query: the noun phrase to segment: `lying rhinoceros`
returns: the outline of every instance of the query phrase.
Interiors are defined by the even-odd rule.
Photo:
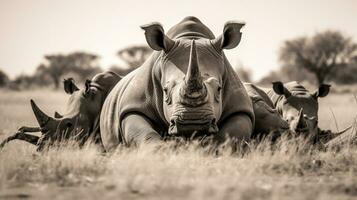
[[[253,138],[262,136],[266,135],[270,133],[274,133],[279,134],[289,129],[289,125],[281,116],[274,107],[273,103],[267,94],[260,88],[251,83],[243,83],[252,101],[255,118],[255,123],[254,130],[252,136]]]
[[[254,116],[252,104],[246,91],[223,53],[223,49],[231,49],[237,46],[241,39],[241,29],[244,23],[228,22],[224,27],[223,34],[216,38],[210,30],[198,19],[194,17],[187,17],[165,33],[160,23],[153,23],[143,26],[147,43],[155,51],[144,64],[124,77],[113,89],[104,102],[101,114],[100,125],[102,142],[106,150],[114,149],[120,143],[128,144],[133,143],[137,144],[146,141],[161,141],[167,131],[169,135],[184,137],[190,137],[196,134],[210,134],[221,138],[226,136],[243,140],[251,137],[254,121]]]
[[[273,82],[273,89],[268,89],[267,92],[268,96],[270,97],[276,108],[283,118],[288,121],[291,131],[305,135],[310,137],[315,140],[318,138],[319,129],[318,126],[318,98],[324,97],[328,95],[330,87],[330,85],[324,84],[320,85],[317,91],[311,93],[303,86],[297,82],[295,81],[284,84],[281,82]]]
[[[23,127],[15,134],[7,138],[0,146],[0,149],[6,143],[12,140],[17,139],[26,141],[38,146],[38,150],[42,150],[45,146],[71,138],[77,141],[81,145],[82,145],[91,138],[95,142],[100,142],[99,125],[99,121],[100,113],[104,100],[115,85],[121,78],[113,72],[108,71],[95,75],[91,80],[87,80],[83,89],[79,89],[71,78],[64,80],[64,89],[66,93],[70,95],[66,108],[65,114],[61,115],[56,112],[54,119],[46,114],[31,100],[31,106],[35,116],[39,124],[39,127]],[[27,134],[24,132],[40,132],[41,130],[42,133],[41,137],[33,135]]]
[[[346,132],[353,126],[350,126],[341,131],[334,133],[328,130],[321,130],[318,126],[318,111],[319,107],[318,102],[318,98],[324,97],[328,95],[330,89],[330,85],[326,84],[321,84],[315,92],[311,93],[303,86],[297,82],[293,81],[285,84],[278,82],[273,82],[273,89],[264,89],[268,95],[271,99],[275,107],[278,111],[283,117],[289,123],[290,129],[293,132],[302,134],[311,138],[314,143],[320,143],[325,145],[337,143],[340,139],[335,138],[339,136],[344,137],[344,135],[349,135],[350,133]],[[342,138],[341,141],[346,141]]]

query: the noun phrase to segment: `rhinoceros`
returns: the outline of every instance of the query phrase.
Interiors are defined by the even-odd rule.
[[[254,129],[252,136],[254,138],[266,135],[270,133],[277,134],[277,135],[289,129],[289,125],[276,110],[273,103],[269,97],[265,92],[265,91],[255,85],[251,83],[243,83],[252,101],[255,118],[255,122]]]
[[[81,146],[90,139],[97,143],[100,143],[99,124],[99,119],[101,108],[106,97],[115,85],[121,78],[113,72],[107,71],[93,76],[92,80],[87,80],[83,89],[79,89],[75,84],[73,78],[65,79],[64,82],[64,89],[66,93],[70,95],[68,102],[67,102],[65,114],[61,115],[56,112],[54,118],[46,114],[31,100],[31,106],[35,116],[39,124],[39,127],[21,127],[18,132],[6,139],[0,146],[1,148],[6,143],[14,139],[18,139],[26,141],[38,146],[38,150],[42,150],[45,146],[71,138],[77,141]],[[41,137],[33,135],[27,134],[24,132],[40,132],[41,130],[42,134]]]
[[[225,24],[223,34],[216,38],[210,30],[198,19],[194,17],[186,17],[165,34],[162,26],[158,23],[153,23],[140,27],[144,30],[147,43],[154,51],[144,64],[124,77],[113,89],[106,99],[102,109],[100,121],[101,139],[106,150],[111,150],[119,144],[158,143],[166,136],[189,137],[196,134],[213,135],[217,138],[230,137],[243,140],[251,137],[254,121],[254,115],[251,101],[242,83],[233,70],[223,52],[224,49],[231,49],[237,46],[241,39],[241,29],[244,25],[243,23],[229,22]]]
[[[318,135],[318,98],[324,97],[328,95],[330,89],[330,85],[326,84],[321,84],[316,92],[311,93],[303,86],[299,83],[295,81],[284,84],[281,82],[274,82],[272,89],[267,90],[267,94],[271,99],[275,107],[285,120],[289,123],[290,130],[296,133],[300,133],[307,136],[314,138]]]

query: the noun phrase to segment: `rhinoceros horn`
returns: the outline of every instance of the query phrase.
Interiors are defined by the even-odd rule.
[[[303,109],[301,108],[299,112],[298,121],[296,127],[297,130],[305,129],[306,127],[306,123],[304,117]]]
[[[39,109],[39,108],[31,98],[31,106],[35,116],[40,126],[40,127],[44,127],[50,120],[55,120],[44,113],[44,112]]]
[[[204,87],[201,74],[200,73],[196,48],[195,41],[196,40],[192,40],[190,52],[189,62],[187,72],[185,78],[185,83],[186,83],[184,92],[186,97],[187,96],[191,98],[195,98],[203,96],[205,94]]]

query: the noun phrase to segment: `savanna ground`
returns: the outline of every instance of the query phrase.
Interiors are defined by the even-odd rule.
[[[74,148],[69,145],[67,147],[43,153],[37,153],[32,145],[19,141],[8,144],[0,153],[0,199],[14,199],[18,198],[41,199],[186,199],[352,199],[357,198],[357,146],[344,145],[339,151],[332,149],[324,151],[311,148],[302,141],[284,139],[276,145],[275,151],[265,143],[251,148],[250,152],[245,154],[231,154],[229,150],[222,150],[219,155],[213,154],[196,144],[187,144],[175,148],[169,144],[159,149],[146,146],[139,148],[121,148],[111,155],[102,155],[93,145],[82,149]],[[39,106],[49,114],[53,114],[55,110],[62,112],[67,96],[61,91],[57,92],[36,90],[23,92],[0,91],[0,141],[23,125],[37,125],[29,104],[30,97],[35,99]],[[320,127],[333,130],[342,129],[355,121],[357,113],[357,100],[351,92],[342,94],[332,94],[320,100]]]

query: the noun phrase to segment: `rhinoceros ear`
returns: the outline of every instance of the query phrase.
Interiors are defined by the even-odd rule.
[[[330,90],[331,85],[327,84],[321,84],[316,92],[315,92],[311,95],[317,99],[319,97],[323,97],[327,96]]]
[[[90,91],[91,80],[88,80],[88,78],[85,82],[85,92],[87,95]]]
[[[237,47],[240,42],[242,33],[240,32],[241,28],[246,24],[242,23],[235,22],[229,21],[231,22],[227,22],[224,27],[223,34],[216,38],[217,39],[212,40],[212,44],[219,50],[226,49],[231,49]]]
[[[64,89],[67,94],[72,94],[74,92],[79,90],[77,86],[75,85],[74,80],[73,78],[67,78],[69,79],[64,79],[63,83],[64,85]]]
[[[173,47],[174,43],[174,41],[167,36],[165,35],[164,30],[160,23],[155,22],[150,24],[149,24],[141,26],[141,27],[145,32],[145,34],[146,40],[149,46],[154,50],[160,51],[163,50],[166,52],[167,52]]]
[[[283,95],[287,98],[291,96],[291,94],[289,90],[285,88],[282,82],[278,81],[276,82],[271,83],[273,84],[273,89],[275,93],[279,95]]]
[[[63,117],[64,116],[60,114],[56,111],[55,110],[54,117],[57,119],[59,119]]]

